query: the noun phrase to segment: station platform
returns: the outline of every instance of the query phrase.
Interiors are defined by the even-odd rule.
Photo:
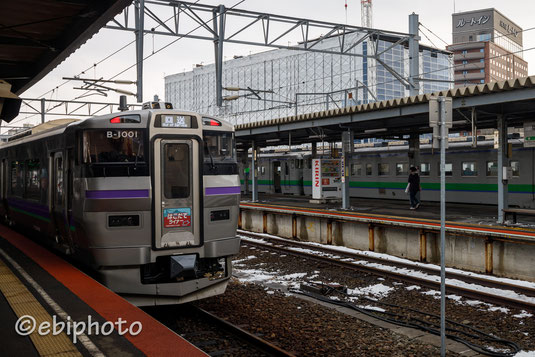
[[[242,195],[241,200],[242,205],[254,204],[286,207],[290,210],[295,208],[299,209],[324,210],[334,215],[345,214],[371,219],[390,220],[394,223],[400,221],[428,224],[433,227],[440,226],[440,202],[426,202],[424,197],[419,208],[415,210],[410,210],[409,200],[397,200],[362,198],[351,198],[351,207],[348,211],[341,208],[342,202],[310,203],[310,197],[285,195],[259,194],[259,200],[255,203],[251,203],[251,195]],[[523,216],[519,218],[517,224],[500,225],[497,221],[498,207],[490,205],[447,203],[446,208],[446,220],[449,227],[458,226],[465,227],[471,230],[486,230],[524,235],[535,239],[535,216]]]
[[[376,252],[421,262],[436,264],[440,264],[441,227],[439,203],[423,201],[421,206],[415,210],[410,210],[408,202],[403,201],[355,198],[351,200],[351,210],[341,210],[341,202],[311,203],[309,197],[260,194],[258,202],[251,202],[249,196],[242,196],[238,226],[242,229],[259,233],[271,234],[285,238]],[[521,217],[520,223],[513,225],[501,225],[497,223],[497,206],[491,206],[448,203],[446,207],[445,240],[446,266],[508,278],[535,281],[535,267],[531,263],[535,250],[535,224],[534,217]]]
[[[61,258],[28,238],[0,224],[0,315],[2,319],[0,326],[0,340],[2,344],[1,356],[157,356],[169,355],[182,356],[206,356],[204,353],[137,307],[131,304]]]

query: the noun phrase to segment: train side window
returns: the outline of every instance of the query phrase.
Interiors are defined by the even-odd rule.
[[[453,176],[453,167],[452,163],[445,163],[445,176]],[[440,168],[441,170],[440,165],[439,163],[438,168],[438,176],[440,176],[441,175]]]
[[[289,175],[289,167],[288,162],[285,162],[285,175]]]
[[[430,167],[430,163],[421,163],[420,166],[420,175],[423,176],[429,176],[430,174],[431,169]]]
[[[406,163],[397,163],[396,166],[396,175],[398,176],[403,175],[407,175],[408,173],[408,164]]]
[[[57,157],[55,158],[56,162],[56,196],[56,200],[55,198],[56,205],[61,206],[63,205],[63,166],[62,157]]]
[[[351,172],[352,176],[361,176],[362,174],[362,165],[360,164],[352,164],[351,167]]]
[[[389,164],[387,163],[379,163],[378,166],[378,172],[379,176],[382,176],[389,175]]]
[[[477,170],[477,166],[475,162],[462,162],[462,168],[461,175],[465,177],[477,176],[478,175]]]
[[[372,164],[368,164],[370,163],[366,164],[366,176],[371,176],[372,174]]]
[[[13,194],[15,193],[17,189],[19,173],[19,169],[20,169],[18,161],[12,161],[11,164],[11,193]]]
[[[498,174],[498,169],[497,162],[495,161],[487,161],[486,164],[486,176],[492,177],[496,177]]]
[[[511,160],[510,165],[512,169],[512,173],[513,177],[519,177],[519,161],[512,161]]]
[[[27,198],[40,200],[40,164],[39,160],[27,160],[26,162],[25,185],[25,194]]]
[[[265,166],[262,166],[261,169],[261,174],[264,175],[265,175]]]

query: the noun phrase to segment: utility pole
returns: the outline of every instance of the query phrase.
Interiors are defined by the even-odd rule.
[[[446,195],[445,169],[446,161],[446,150],[448,143],[448,134],[449,130],[452,126],[452,101],[451,97],[441,97],[437,98],[430,98],[429,103],[429,123],[433,130],[433,149],[440,145],[440,200],[441,222],[440,234],[441,238],[440,242],[441,274],[441,293],[440,324],[441,346],[441,356],[444,357],[446,353],[446,349],[445,302],[445,225],[446,207],[445,203]],[[438,133],[436,129],[440,129],[440,142],[435,134]]]
[[[137,81],[137,102],[140,103],[143,101],[143,68],[144,36],[144,21],[145,5],[144,0],[135,0],[135,19],[136,33],[135,31],[136,39],[136,59]]]

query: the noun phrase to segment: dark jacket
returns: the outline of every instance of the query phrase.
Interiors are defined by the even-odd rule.
[[[416,173],[412,174],[410,174],[408,179],[409,187],[409,192],[411,193],[415,193],[419,191],[420,191],[420,178],[418,174]]]

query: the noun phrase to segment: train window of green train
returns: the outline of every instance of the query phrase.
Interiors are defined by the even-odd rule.
[[[396,174],[397,176],[406,175],[408,174],[408,163],[397,163],[396,166]]]
[[[519,161],[511,161],[510,163],[512,170],[513,177],[519,177]]]
[[[430,163],[421,163],[420,166],[420,175],[423,176],[429,176],[430,174],[431,169],[430,167]]]
[[[367,176],[371,176],[372,174],[372,164],[366,164],[366,174]]]
[[[473,176],[477,176],[478,172],[477,171],[477,166],[475,162],[462,162],[462,171],[461,175],[467,177]]]
[[[378,172],[379,176],[389,175],[389,164],[387,163],[379,163],[378,166]]]
[[[362,174],[362,165],[360,164],[352,164],[351,167],[351,172],[352,176],[361,176]]]
[[[452,163],[445,163],[445,176],[452,176],[453,174],[453,168]],[[442,175],[441,174],[440,169],[440,165],[438,165],[438,176]]]
[[[486,165],[486,176],[496,177],[498,174],[498,166],[496,161],[487,161]]]

